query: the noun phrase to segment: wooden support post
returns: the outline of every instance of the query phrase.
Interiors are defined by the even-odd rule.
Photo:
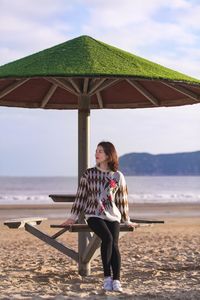
[[[89,158],[90,136],[90,96],[89,96],[85,94],[81,94],[79,97],[78,120],[78,180],[80,183],[80,179],[85,170],[89,167]],[[79,274],[82,276],[86,276],[90,275],[90,263],[84,263],[83,260],[83,256],[86,250],[88,243],[87,233],[83,232],[79,232],[78,235],[78,242],[79,264]],[[80,223],[85,223],[83,214],[81,214],[78,221]]]
[[[99,238],[94,234],[87,247],[83,255],[82,259],[84,263],[88,263],[91,262],[91,261],[97,250],[100,246],[101,245],[101,241],[100,238]],[[99,251],[98,253],[97,257],[99,255]]]
[[[27,223],[25,223],[24,228],[25,226],[25,230],[38,238],[56,249],[66,255],[70,257],[76,261],[77,263],[79,260],[79,255],[74,250],[69,247],[67,247],[41,231]]]
[[[89,166],[89,160],[90,152],[89,154],[90,142],[90,96],[86,95],[80,95],[79,99],[78,120],[78,178],[79,182],[83,173]]]

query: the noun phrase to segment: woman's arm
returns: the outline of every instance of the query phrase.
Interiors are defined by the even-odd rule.
[[[120,175],[119,187],[116,193],[115,198],[115,203],[119,210],[121,214],[121,218],[122,222],[133,227],[137,227],[139,225],[136,223],[134,223],[130,221],[129,213],[128,196],[128,191],[126,182],[123,174],[121,172]]]
[[[87,180],[85,177],[86,176],[82,176],[80,180],[80,183],[77,192],[76,197],[71,209],[71,212],[67,220],[63,223],[60,225],[68,225],[73,224],[77,221],[79,216],[82,211],[84,211],[86,200],[87,195],[88,191]]]
[[[65,226],[66,225],[71,225],[75,223],[77,221],[75,219],[69,218],[68,219],[61,224],[61,225]]]

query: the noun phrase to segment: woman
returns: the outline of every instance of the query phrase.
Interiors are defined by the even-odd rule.
[[[116,150],[113,144],[109,142],[100,142],[97,147],[95,156],[96,160],[96,166],[86,170],[81,178],[79,187],[77,193],[76,199],[72,207],[70,217],[61,225],[67,225],[74,224],[78,219],[81,212],[84,212],[88,225],[102,241],[101,246],[101,254],[104,273],[104,282],[103,286],[104,290],[112,291],[111,290],[122,292],[120,277],[121,259],[118,245],[120,226],[121,221],[130,226],[135,227],[139,225],[131,222],[128,213],[128,209],[127,188],[124,176],[118,169],[118,158]],[[113,275],[111,278],[111,270]]]

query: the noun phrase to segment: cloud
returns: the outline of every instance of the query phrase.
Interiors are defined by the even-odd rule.
[[[0,19],[0,34],[1,38],[0,45],[0,65],[5,63],[43,49],[54,45],[55,44],[63,42],[71,37],[72,27],[65,17],[71,12],[72,6],[68,1],[60,0],[55,1],[51,0],[29,0],[28,3],[24,0],[16,1],[12,1],[12,6],[9,1],[1,0]]]
[[[89,34],[106,42],[115,45],[128,51],[150,59],[155,56],[162,57],[164,62],[169,63],[167,66],[173,68],[173,65],[183,72],[189,75],[200,77],[200,73],[197,69],[196,59],[190,55],[189,49],[191,48],[194,54],[195,50],[198,58],[200,43],[199,37],[200,25],[199,17],[200,13],[200,5],[192,3],[192,1],[180,0],[173,1],[151,0],[137,0],[133,1],[129,0],[121,1],[94,1],[88,0],[90,15],[87,22],[83,25],[83,30]],[[186,62],[184,65],[182,57],[184,57]],[[172,59],[170,64],[171,57]]]
[[[173,9],[177,10],[181,8],[188,9],[189,5],[188,1],[182,0],[173,0],[175,1],[167,0],[166,1],[160,0],[123,0],[125,1],[117,0],[112,0],[108,1],[104,0],[94,1],[90,0],[86,1],[83,0],[83,3],[87,2],[89,6],[88,8],[91,16],[90,21],[93,24],[102,29],[106,28],[107,31],[111,28],[120,29],[121,27],[132,26],[148,22],[148,20],[155,17],[156,13],[160,13],[161,9]]]
[[[184,27],[185,29],[188,28],[188,30],[198,30],[198,32],[200,28],[199,27],[200,23],[199,19],[200,11],[200,6],[199,1],[188,1],[188,6],[186,9],[178,11],[176,15],[176,17],[177,23],[178,23]]]

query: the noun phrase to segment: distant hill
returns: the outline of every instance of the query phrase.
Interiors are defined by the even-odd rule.
[[[120,170],[126,175],[132,176],[137,175],[164,175],[168,176],[189,175],[193,176],[200,175],[200,150],[195,152],[189,152],[170,154],[162,154],[154,155],[147,153],[131,153],[123,155],[119,159],[120,166]]]

